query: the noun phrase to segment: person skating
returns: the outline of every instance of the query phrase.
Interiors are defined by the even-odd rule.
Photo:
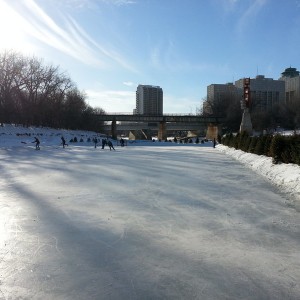
[[[97,147],[98,139],[95,137],[94,136],[93,140],[95,147],[96,149]]]
[[[36,145],[36,150],[40,150],[40,142],[38,138],[36,137],[34,137],[35,140],[31,143],[35,143]]]
[[[110,149],[111,151],[111,149],[115,150],[111,141],[109,139],[107,143]]]
[[[125,142],[123,138],[121,138],[120,141],[121,147],[124,147]]]
[[[104,149],[106,144],[107,144],[106,138],[105,140],[103,137],[102,142],[102,149]]]
[[[63,148],[66,148],[64,147],[69,145],[67,144],[66,143],[66,142],[63,136],[61,137]]]

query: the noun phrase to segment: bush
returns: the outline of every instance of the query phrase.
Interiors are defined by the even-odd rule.
[[[246,146],[249,142],[249,134],[245,131],[243,131],[239,139],[238,146],[238,148],[244,151],[249,147],[247,146]]]
[[[251,137],[251,140],[248,148],[248,152],[253,153],[254,153],[254,150],[256,146],[258,139],[258,137]]]
[[[282,161],[285,163],[291,163],[300,164],[300,137],[298,136],[293,136],[285,138],[285,143],[284,148],[281,155]]]
[[[234,137],[233,142],[233,146],[235,149],[239,149],[240,139],[240,133],[239,133]]]
[[[256,145],[254,149],[254,154],[261,155],[265,154],[264,153],[265,144],[266,142],[267,136],[260,136],[257,141]]]
[[[271,155],[270,151],[271,145],[273,138],[273,136],[271,135],[267,135],[266,138],[264,148],[263,155],[268,156],[270,157]]]
[[[272,140],[271,146],[270,149],[270,153],[273,159],[273,163],[276,164],[280,162],[283,162],[282,154],[284,150],[285,146],[285,141],[283,136],[279,135],[275,135]]]
[[[286,163],[292,163],[300,165],[300,135],[287,136],[277,135],[274,136],[270,135],[265,135],[258,137],[251,137],[243,132],[242,134],[238,134],[235,136],[231,133],[226,135],[222,137],[221,142],[224,145],[238,149],[255,154],[268,156],[273,158],[273,163],[277,164],[277,163],[281,162]]]

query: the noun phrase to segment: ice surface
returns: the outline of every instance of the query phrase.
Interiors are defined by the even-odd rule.
[[[287,193],[278,185],[273,184],[243,163],[229,155],[230,149],[213,148],[211,144],[174,146],[168,143],[131,144],[127,147],[116,147],[116,151],[94,149],[93,144],[71,145],[65,149],[56,146],[60,138],[54,135],[52,141],[44,134],[41,140],[41,151],[34,151],[33,137],[26,137],[27,144],[7,140],[1,136],[0,147],[0,299],[240,299],[300,299],[300,223],[294,195]]]

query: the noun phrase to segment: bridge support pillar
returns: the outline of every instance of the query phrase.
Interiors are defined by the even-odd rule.
[[[111,124],[111,133],[112,139],[117,139],[117,133],[116,126],[117,128],[116,121],[117,120],[113,120]]]
[[[219,134],[221,133],[219,127],[217,125],[209,124],[207,128],[206,138],[210,140],[216,139],[217,141],[218,137],[218,133]]]
[[[158,133],[158,139],[161,140],[165,140],[167,138],[166,123],[165,121],[161,121],[159,124]]]

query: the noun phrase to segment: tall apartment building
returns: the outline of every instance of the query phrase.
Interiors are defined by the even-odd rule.
[[[158,86],[146,85],[138,85],[136,93],[136,108],[134,111],[135,114],[154,115],[162,115],[163,113],[163,92],[162,88]]]
[[[275,80],[271,78],[267,78],[263,75],[259,75],[254,78],[250,79],[251,108],[256,111],[265,111],[272,110],[273,106],[277,104],[284,103],[285,101],[285,83],[281,80]],[[236,88],[242,91],[243,89],[244,79],[239,79],[235,84]]]
[[[285,99],[287,104],[295,101],[300,102],[300,75],[299,71],[295,68],[290,67],[285,69],[285,71],[281,73],[281,77],[278,79],[285,82]]]

